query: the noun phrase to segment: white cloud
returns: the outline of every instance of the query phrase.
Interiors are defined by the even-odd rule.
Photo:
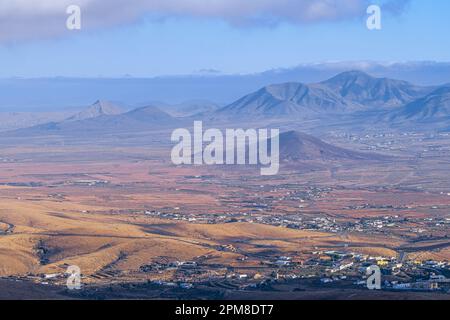
[[[88,30],[96,28],[132,22],[149,14],[160,17],[185,16],[222,19],[234,25],[247,25],[269,23],[273,24],[282,21],[286,21],[294,23],[309,23],[349,19],[363,16],[369,0],[0,0],[0,41],[10,41],[34,38],[49,37],[65,33],[66,8],[71,4],[79,5],[82,10],[83,29]],[[388,0],[387,9],[399,12],[409,0]]]

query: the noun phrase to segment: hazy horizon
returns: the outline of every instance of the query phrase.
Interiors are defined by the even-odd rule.
[[[170,104],[178,104],[194,100],[205,100],[221,105],[226,105],[251,92],[268,85],[287,82],[313,83],[323,81],[343,72],[358,70],[375,77],[388,78],[407,81],[417,85],[429,86],[443,85],[449,83],[450,75],[450,62],[440,62],[422,61],[399,63],[386,63],[367,61],[346,61],[325,63],[303,64],[289,68],[279,68],[251,74],[200,74],[163,76],[159,77],[123,77],[117,78],[99,77],[77,78],[66,77],[10,78],[0,78],[0,83],[4,89],[4,93],[0,98],[0,112],[59,111],[89,106],[97,100],[109,100],[130,108],[158,102]],[[24,96],[23,92],[29,93]]]

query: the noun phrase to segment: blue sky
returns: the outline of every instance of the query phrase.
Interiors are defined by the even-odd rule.
[[[22,29],[16,39],[11,36],[0,43],[0,77],[95,76],[113,77],[127,75],[146,77],[160,75],[188,74],[205,69],[219,70],[224,73],[252,73],[274,68],[295,66],[299,64],[329,61],[373,60],[378,61],[414,61],[421,60],[450,61],[450,0],[412,0],[402,9],[400,14],[383,13],[382,31],[369,31],[365,26],[366,13],[345,12],[337,18],[321,18],[310,21],[304,17],[294,19],[284,12],[280,13],[276,23],[269,25],[262,23],[246,23],[241,16],[237,17],[201,11],[183,15],[165,8],[167,12],[162,18],[158,10],[158,19],[154,18],[155,14],[150,10],[145,14],[109,23],[96,28],[82,28],[82,30],[55,34],[36,33],[28,38]],[[97,14],[94,19],[102,19],[102,14]],[[35,18],[32,23],[40,23]],[[359,0],[348,0],[353,3]],[[60,20],[65,23],[63,16]]]

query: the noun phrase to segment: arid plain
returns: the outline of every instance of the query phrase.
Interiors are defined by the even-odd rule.
[[[380,161],[303,161],[283,164],[279,176],[261,177],[257,168],[233,166],[212,167],[204,166],[174,166],[170,161],[170,145],[162,143],[142,143],[145,137],[125,137],[122,143],[117,143],[117,137],[101,137],[95,139],[55,137],[2,138],[0,173],[0,276],[8,281],[20,281],[65,291],[65,270],[72,265],[80,266],[86,294],[90,289],[105,290],[116,285],[136,284],[156,286],[154,297],[173,285],[181,283],[188,289],[206,287],[212,290],[209,297],[221,297],[228,292],[239,292],[245,297],[261,297],[261,292],[288,292],[304,284],[308,288],[325,288],[325,297],[338,288],[349,288],[351,296],[367,297],[368,290],[351,285],[358,279],[365,279],[356,266],[330,273],[330,269],[339,263],[343,265],[349,257],[337,258],[333,254],[358,256],[373,259],[425,265],[426,261],[450,262],[449,220],[450,186],[446,178],[450,156],[450,140],[445,135],[435,139],[440,146],[438,159],[432,150],[418,158],[416,153],[428,145],[415,136],[409,141],[401,134],[397,141],[399,149],[390,153],[396,158]],[[327,136],[327,140],[341,146],[364,149],[363,145],[378,144],[362,136],[360,145],[337,136]],[[424,275],[412,267],[394,275],[408,281]],[[336,276],[341,276],[342,284],[329,285],[318,281]],[[151,137],[157,135],[170,135],[166,132],[156,132]]]

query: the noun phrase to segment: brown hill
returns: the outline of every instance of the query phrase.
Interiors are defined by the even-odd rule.
[[[386,160],[387,156],[371,153],[365,153],[351,150],[335,146],[309,135],[295,131],[291,131],[280,134],[280,160],[291,162],[307,160],[327,161],[338,160]]]

